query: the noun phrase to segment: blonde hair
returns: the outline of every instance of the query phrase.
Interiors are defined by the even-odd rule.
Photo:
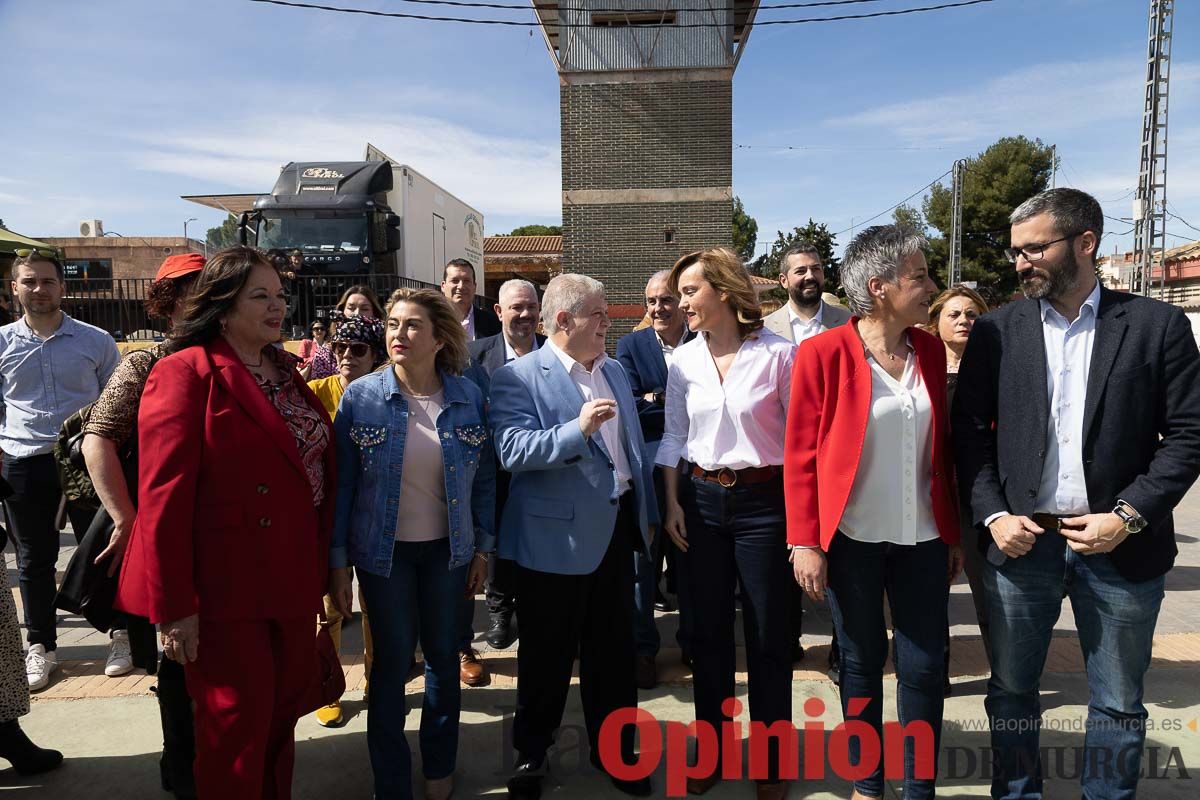
[[[956,297],[964,297],[974,303],[981,315],[988,311],[988,305],[980,294],[967,286],[957,285],[941,292],[930,305],[929,321],[923,328],[936,336],[939,335],[938,328],[941,313],[945,305],[952,299]]]
[[[397,303],[404,302],[421,306],[432,323],[434,338],[443,345],[436,355],[435,364],[438,369],[453,375],[461,375],[468,365],[470,358],[466,333],[457,313],[443,294],[438,290],[401,288],[394,291],[387,300],[385,311],[388,316]]]
[[[720,247],[687,254],[679,259],[671,270],[668,283],[671,292],[679,297],[679,280],[684,271],[697,264],[701,264],[703,277],[716,291],[727,295],[727,303],[735,313],[738,323],[739,334],[744,339],[763,327],[762,313],[757,294],[749,274],[739,257],[731,249]]]

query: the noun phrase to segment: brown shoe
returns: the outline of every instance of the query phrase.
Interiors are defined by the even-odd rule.
[[[486,680],[486,672],[477,652],[473,648],[460,651],[460,679],[466,686],[479,686]]]
[[[638,655],[636,659],[635,676],[636,674],[636,685],[638,689],[648,690],[656,688],[657,683],[655,656],[646,656]]]
[[[788,784],[785,780],[771,783],[756,783],[756,796],[757,800],[782,800],[787,796]]]
[[[703,795],[721,780],[719,768],[706,778],[687,778],[686,783],[686,790],[688,794],[697,795]]]

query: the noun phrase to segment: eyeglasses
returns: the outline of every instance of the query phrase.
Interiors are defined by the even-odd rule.
[[[362,358],[368,355],[371,349],[369,344],[361,342],[352,342],[340,341],[334,342],[331,346],[331,351],[335,356],[340,357],[348,351],[354,358]]]
[[[1010,263],[1016,263],[1019,257],[1023,256],[1027,262],[1033,263],[1043,259],[1045,250],[1052,245],[1061,242],[1071,240],[1084,232],[1077,232],[1045,243],[1028,245],[1023,248],[1010,247],[1004,250],[1004,254]]]
[[[312,332],[317,333],[323,333],[327,331],[327,326],[313,326],[311,329]]]
[[[15,256],[21,258],[26,258],[36,253],[38,255],[45,258],[57,260],[57,253],[55,250],[46,248],[21,248],[14,251]]]

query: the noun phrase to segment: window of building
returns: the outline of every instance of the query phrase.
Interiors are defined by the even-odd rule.
[[[662,11],[643,11],[626,13],[622,12],[614,13],[608,12],[591,14],[591,22],[592,26],[611,27],[636,27],[670,25],[674,25],[676,20],[676,12],[672,10]]]
[[[70,289],[83,290],[112,289],[112,259],[67,259],[63,261],[64,275]]]

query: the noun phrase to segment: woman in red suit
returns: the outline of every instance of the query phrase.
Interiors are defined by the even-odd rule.
[[[196,759],[194,767],[199,798],[290,798],[294,751],[294,726],[317,671],[312,621],[325,592],[334,495],[334,448],[328,415],[297,373],[291,357],[275,345],[287,309],[277,270],[256,249],[236,246],[216,254],[202,271],[182,322],[174,329],[170,354],[153,366],[139,411],[139,506],[118,592],[120,606],[160,624],[165,655],[184,664],[188,688],[195,703]]]
[[[902,724],[926,722],[932,731],[932,748],[905,741],[904,800],[932,798],[942,712],[948,588],[962,564],[946,402],[946,364],[943,343],[918,327],[928,321],[930,299],[935,291],[923,253],[924,237],[898,226],[875,226],[862,231],[847,248],[841,268],[841,281],[854,316],[849,324],[804,341],[794,360],[785,442],[784,481],[789,542],[796,581],[816,602],[828,598],[842,655],[840,687],[844,718],[869,723],[882,740],[882,676],[889,649],[882,603],[886,592],[895,633],[899,717]],[[883,797],[883,760],[880,754],[871,773],[854,784],[854,800]],[[859,764],[861,739],[849,739],[849,763]]]

